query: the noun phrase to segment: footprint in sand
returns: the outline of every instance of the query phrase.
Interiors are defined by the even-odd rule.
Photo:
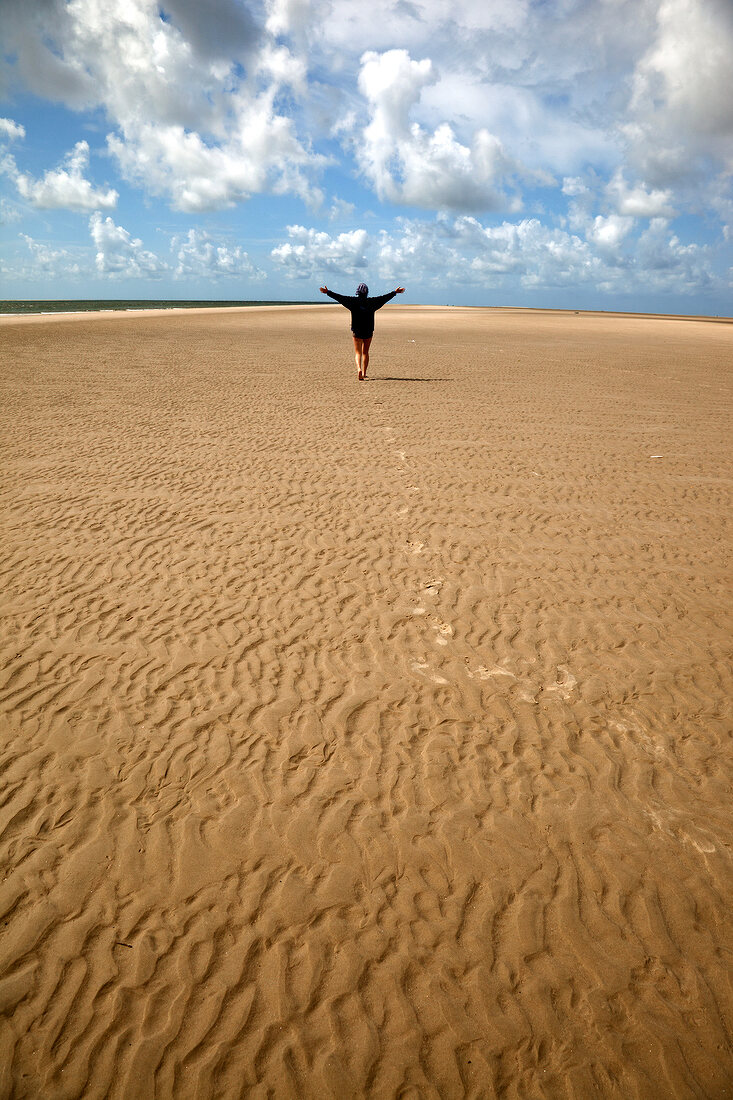
[[[418,555],[424,553],[425,544],[422,542],[414,542],[408,541],[406,544],[406,549],[414,555]]]

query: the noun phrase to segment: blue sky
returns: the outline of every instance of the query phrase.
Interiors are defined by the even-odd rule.
[[[5,0],[0,65],[0,263],[4,297],[314,299],[321,283],[349,292],[363,280],[376,292],[405,284],[408,302],[729,314],[733,276],[733,111],[730,66],[733,49],[733,4],[728,0],[382,0],[164,0]]]

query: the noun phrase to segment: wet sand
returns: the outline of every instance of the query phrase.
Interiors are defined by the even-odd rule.
[[[369,382],[356,382],[345,311],[331,306],[0,320],[2,572],[0,658],[0,1097],[185,1097],[616,1098],[722,1097],[733,1093],[731,954],[731,544],[733,324],[706,320],[388,305],[378,316]]]

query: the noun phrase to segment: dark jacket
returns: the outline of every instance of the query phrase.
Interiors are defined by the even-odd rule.
[[[372,337],[374,330],[374,318],[375,312],[395,296],[396,290],[384,295],[371,297],[367,296],[345,296],[327,289],[327,295],[347,308],[351,314],[351,331],[356,338],[364,339]]]

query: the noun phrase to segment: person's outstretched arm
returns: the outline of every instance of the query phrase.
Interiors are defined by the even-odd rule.
[[[344,306],[346,304],[344,300],[345,296],[341,295],[336,292],[330,290],[325,286],[320,287],[320,292],[330,297]]]
[[[374,305],[375,310],[380,308],[396,295],[406,292],[404,287],[399,287],[387,294],[370,299]]]

